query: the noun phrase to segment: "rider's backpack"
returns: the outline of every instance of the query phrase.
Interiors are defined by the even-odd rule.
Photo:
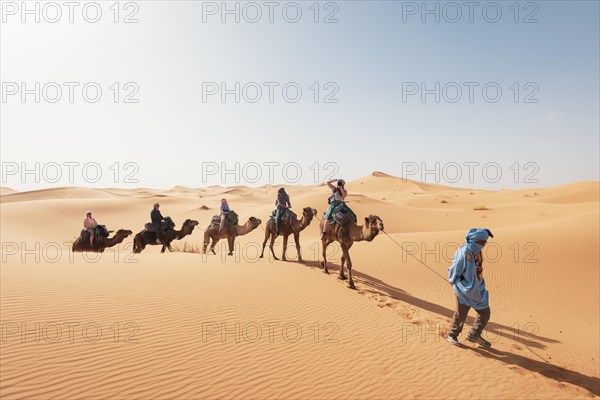
[[[94,236],[99,237],[107,237],[109,236],[109,232],[105,225],[97,225],[95,228],[96,235]]]
[[[232,210],[227,213],[227,218],[230,225],[235,225],[238,223],[239,219],[237,214]]]
[[[161,223],[161,227],[163,231],[174,228],[176,224],[174,222],[171,218],[172,217],[166,216],[168,217],[165,217],[163,222]]]
[[[342,203],[333,209],[332,218],[336,223],[341,225],[346,223],[353,219],[354,222],[358,222],[356,216],[352,210],[344,203]]]
[[[289,218],[296,218],[297,216],[293,211],[289,209],[285,209],[282,214],[281,217],[281,221],[287,220]],[[275,222],[277,213],[277,209],[276,209],[274,210],[273,210],[269,218],[274,222]]]
[[[219,226],[221,221],[221,217],[218,215],[214,215],[211,220],[211,222],[210,224],[215,226]]]

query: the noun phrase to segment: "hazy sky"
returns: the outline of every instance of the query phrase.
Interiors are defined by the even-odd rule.
[[[140,1],[116,2],[28,2],[28,14],[19,2],[2,1],[2,22],[0,30],[1,133],[2,185],[22,190],[71,185],[95,187],[156,187],[283,183],[314,183],[329,177],[355,179],[377,170],[431,183],[492,189],[548,186],[599,178],[599,1],[473,2],[334,1],[263,2]]]

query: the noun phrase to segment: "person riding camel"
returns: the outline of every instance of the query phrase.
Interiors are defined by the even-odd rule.
[[[279,233],[279,228],[282,216],[284,215],[286,211],[292,207],[289,196],[286,192],[284,188],[279,188],[277,196],[275,203],[276,207],[275,230],[275,237],[277,237]]]
[[[97,224],[96,220],[92,216],[92,212],[87,210],[86,215],[86,216],[83,222],[83,226],[86,231],[89,232],[90,243],[90,247],[93,247],[94,237],[94,231],[98,224]]]
[[[161,213],[159,209],[160,205],[159,203],[155,203],[152,211],[151,212],[151,222],[154,228],[155,228],[156,236],[156,243],[159,244],[161,243],[162,235],[162,229],[161,225],[164,220],[164,218]]]
[[[325,221],[321,237],[321,241],[325,236],[330,226],[330,222],[333,218],[333,211],[336,207],[345,202],[345,199],[347,195],[347,192],[345,188],[345,181],[342,179],[334,179],[327,182],[328,187],[332,190],[332,194],[329,199],[330,206],[328,210],[325,215]],[[337,181],[337,187],[333,186],[332,183]]]
[[[220,212],[220,218],[221,216],[220,223],[219,232],[221,232],[224,228],[227,216],[230,211],[231,211],[228,204],[227,200],[224,198],[221,199]]]

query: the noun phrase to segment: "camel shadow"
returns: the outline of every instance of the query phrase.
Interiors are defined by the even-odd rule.
[[[376,290],[371,290],[367,288],[364,290],[379,294],[383,294],[395,299],[447,318],[449,324],[453,316],[454,310],[416,297],[401,289],[397,288],[367,274],[356,272],[355,276],[362,282]],[[490,322],[486,327],[486,334],[490,336],[504,337],[533,348],[544,349],[547,347],[544,343],[549,343],[553,344],[560,343],[558,340],[538,335],[530,331],[538,328],[534,323],[526,323],[519,327],[509,326],[493,322]],[[471,325],[476,321],[474,317],[470,316],[465,320],[465,325]]]
[[[558,382],[566,382],[580,387],[587,390],[596,396],[600,396],[600,379],[596,377],[588,376],[581,373],[553,365],[544,361],[540,361],[509,352],[492,348],[488,349],[476,348],[478,347],[463,346],[482,356],[493,360],[497,360],[507,364],[518,366],[523,368],[540,374],[546,377],[554,380]]]
[[[493,334],[505,337],[528,346],[530,351],[538,357],[540,361],[516,354],[495,349],[488,349],[484,350],[468,346],[460,346],[472,350],[485,357],[503,362],[507,364],[519,366],[559,382],[567,382],[587,390],[597,396],[600,395],[600,379],[582,374],[578,372],[556,366],[546,361],[530,348],[547,349],[545,343],[560,343],[560,341],[520,330],[516,328],[496,323],[489,323],[485,330]],[[369,293],[388,296],[392,298],[450,319],[454,315],[454,310],[418,298],[401,289],[388,284],[367,274],[353,270],[355,280],[364,284],[362,290]],[[301,263],[311,268],[322,270],[320,261],[305,261]],[[328,269],[339,272],[340,264],[328,262]],[[474,322],[474,317],[468,317],[466,323],[470,324]]]
[[[353,275],[356,281],[364,284],[363,290],[368,293],[385,296],[414,306],[441,316],[447,318],[449,325],[454,313],[454,310],[413,296],[404,290],[390,285],[374,277],[362,272],[357,271],[353,268]],[[560,343],[560,341],[531,333],[527,330],[517,328],[501,324],[490,322],[486,328],[486,334],[490,336],[504,337],[533,348],[544,349],[547,347],[542,343]],[[319,261],[305,261],[301,263],[311,268],[322,269]],[[332,272],[339,272],[340,264],[328,262],[328,268]],[[475,317],[469,316],[465,322],[465,325],[471,325],[475,321]],[[526,324],[521,328],[526,328]]]

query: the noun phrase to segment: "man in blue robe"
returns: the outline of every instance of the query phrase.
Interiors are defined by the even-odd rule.
[[[482,332],[488,322],[490,317],[489,296],[482,273],[482,267],[483,259],[481,251],[486,244],[489,237],[494,237],[488,229],[477,229],[473,228],[466,235],[466,245],[458,248],[453,257],[453,263],[449,268],[449,281],[452,285],[456,296],[456,310],[454,314],[450,331],[448,335],[448,341],[453,345],[458,345],[458,336],[461,332],[470,308],[474,308],[478,315],[468,335],[467,340],[477,343],[486,348],[492,347],[490,343],[481,337]]]

